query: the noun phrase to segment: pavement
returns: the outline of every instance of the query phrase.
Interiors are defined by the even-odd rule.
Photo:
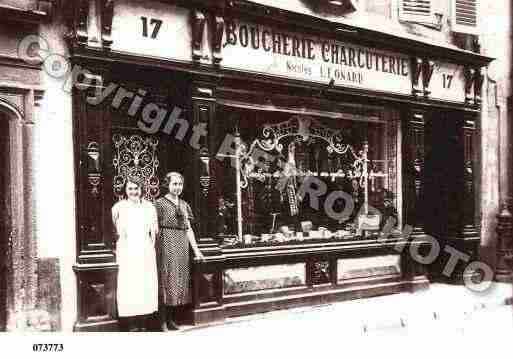
[[[168,357],[221,359],[234,358],[240,359],[303,358],[335,359],[342,358],[383,358],[434,359],[471,358],[488,359],[492,357],[513,358],[513,286],[509,284],[492,283],[491,288],[483,293],[476,293],[464,287],[445,284],[432,284],[427,290],[340,302],[318,306],[283,310],[230,319],[221,324],[200,327],[182,326],[180,330],[168,332],[102,333],[71,333],[67,335],[46,333],[30,336],[22,335],[5,337],[0,343],[0,356],[9,358],[45,355],[33,350],[33,343],[64,343],[64,353],[54,353],[76,359],[96,357],[145,358]]]
[[[272,345],[277,345],[270,353],[277,354],[285,345],[288,355],[290,350],[299,349],[299,354],[306,354],[310,349],[315,356],[324,350],[329,353],[338,348],[345,354],[352,347],[360,357],[364,357],[363,352],[376,350],[379,357],[411,357],[411,351],[403,348],[411,345],[416,357],[424,355],[431,358],[439,353],[445,358],[448,350],[453,350],[456,357],[484,357],[491,351],[500,350],[502,357],[513,357],[513,309],[512,304],[513,288],[512,284],[493,283],[485,293],[474,292],[463,286],[444,284],[431,284],[429,289],[411,293],[405,293],[340,302],[320,306],[290,309],[230,319],[222,324],[203,327],[183,327],[177,334],[195,342],[209,338],[209,342],[217,342],[216,338],[230,347],[239,344],[245,353],[249,347],[260,352]],[[394,342],[391,354],[383,349]]]

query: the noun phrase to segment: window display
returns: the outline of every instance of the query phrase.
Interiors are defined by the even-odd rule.
[[[227,107],[223,113],[225,119],[218,129],[218,133],[230,136],[232,142],[220,138],[219,168],[215,171],[219,188],[217,233],[225,245],[267,245],[293,242],[339,240],[360,238],[372,232],[378,233],[390,217],[398,218],[393,199],[395,194],[389,188],[390,172],[398,168],[390,163],[397,157],[388,153],[395,150],[396,136],[391,136],[385,121],[375,117],[372,121],[359,121],[275,112],[232,110]],[[394,140],[394,147],[388,144]],[[232,145],[226,149],[227,142]]]

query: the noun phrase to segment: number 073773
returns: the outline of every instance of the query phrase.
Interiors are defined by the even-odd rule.
[[[47,343],[43,344],[37,343],[32,346],[34,352],[61,352],[65,349],[64,348],[63,344],[49,344]]]

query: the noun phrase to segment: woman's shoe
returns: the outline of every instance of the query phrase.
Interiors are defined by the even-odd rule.
[[[160,327],[162,332],[168,332],[169,330],[169,328],[167,322],[167,310],[164,308],[160,308],[158,313],[159,317]]]
[[[179,330],[180,328],[173,320],[169,320],[168,323],[168,328],[171,330]]]
[[[133,317],[126,320],[126,330],[129,332],[137,332],[138,330],[137,322],[136,318],[133,318]]]
[[[161,323],[161,331],[164,332],[168,332],[169,330],[167,323],[164,321],[162,322]]]
[[[146,332],[147,330],[147,319],[145,315],[141,316],[138,316],[136,322],[138,330],[138,331],[142,332]]]

